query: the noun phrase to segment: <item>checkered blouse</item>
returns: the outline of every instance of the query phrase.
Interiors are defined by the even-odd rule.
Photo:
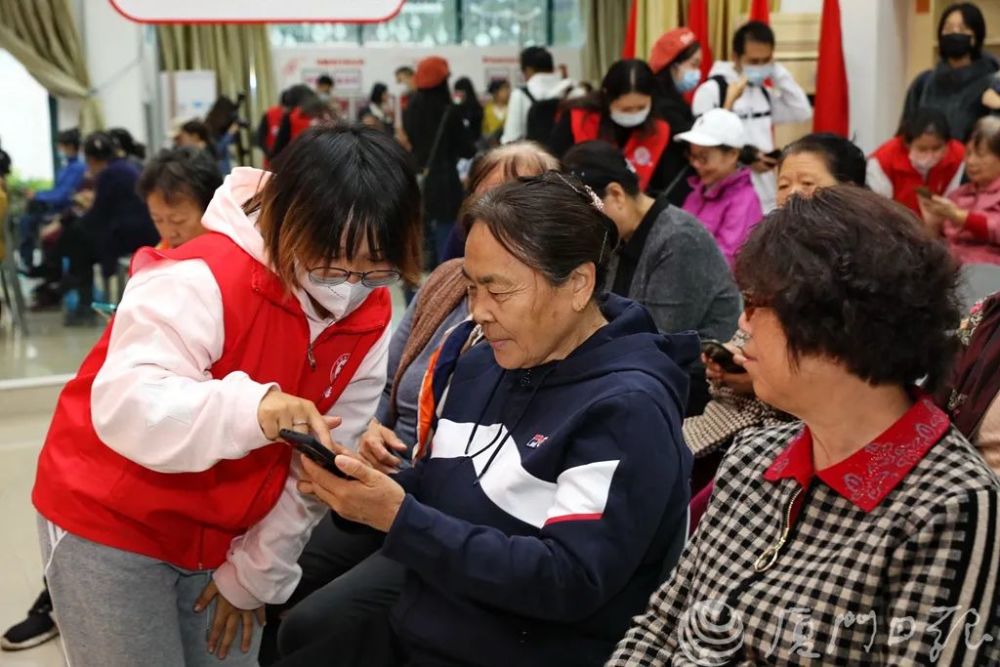
[[[720,468],[710,506],[671,580],[653,594],[648,611],[639,617],[619,645],[608,666],[795,664],[852,665],[1000,665],[1000,481],[940,411],[924,398],[889,431],[846,461],[818,473],[812,470],[811,436],[800,422],[745,433],[739,437]]]

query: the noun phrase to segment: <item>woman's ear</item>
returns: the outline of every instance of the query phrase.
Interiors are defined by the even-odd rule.
[[[592,261],[581,265],[574,270],[570,276],[568,283],[571,293],[572,307],[575,312],[583,312],[590,303],[594,295],[596,284],[596,266]]]

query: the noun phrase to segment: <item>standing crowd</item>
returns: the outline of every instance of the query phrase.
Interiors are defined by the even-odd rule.
[[[940,63],[911,84],[897,134],[868,156],[846,138],[818,132],[776,148],[774,127],[811,118],[810,98],[775,57],[775,35],[765,23],[749,22],[733,34],[732,57],[701,79],[701,46],[687,27],[664,34],[647,59],[618,60],[593,90],[558,73],[551,52],[534,46],[520,53],[524,85],[490,81],[487,100],[436,55],[396,71],[398,100],[379,82],[353,122],[345,122],[329,78],[287,89],[257,128],[268,168],[226,167],[224,142],[193,121],[182,124],[172,147],[142,165],[141,147],[121,132],[58,136],[66,161],[51,191],[35,193],[19,225],[20,261],[58,299],[71,288],[80,298],[67,323],[89,323],[96,265],[107,278],[129,257],[131,276],[112,320],[58,400],[33,488],[47,586],[25,621],[6,632],[4,649],[28,648],[60,633],[73,665],[524,665],[923,664],[1000,664],[1000,294],[963,313],[958,289],[962,265],[1000,263],[1000,86],[980,10],[967,1],[946,8],[938,28]],[[391,327],[393,286],[407,297],[402,319]],[[311,437],[321,453],[300,453]]]

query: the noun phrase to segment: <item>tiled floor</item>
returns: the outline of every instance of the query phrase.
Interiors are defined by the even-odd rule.
[[[0,332],[0,380],[71,373],[75,372],[86,354],[103,332],[103,327],[67,328],[62,325],[62,312],[30,313],[28,321],[29,331],[27,335],[11,330],[6,322]]]

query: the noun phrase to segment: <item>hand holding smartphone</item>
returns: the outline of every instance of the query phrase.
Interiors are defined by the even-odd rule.
[[[295,449],[307,457],[325,470],[343,479],[353,479],[337,467],[335,463],[336,454],[325,447],[314,436],[287,429],[279,430],[279,436]]]
[[[726,373],[739,374],[746,373],[746,369],[742,366],[736,363],[732,352],[719,341],[710,339],[707,339],[701,342],[701,351],[707,358],[720,366]]]

